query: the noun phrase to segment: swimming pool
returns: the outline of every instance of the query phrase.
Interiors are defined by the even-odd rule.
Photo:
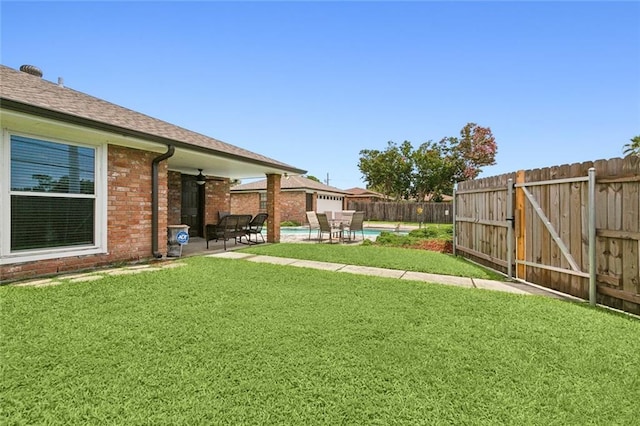
[[[390,229],[380,228],[366,228],[366,226],[363,230],[365,237],[375,237],[379,236],[382,231],[396,233],[400,235],[406,235],[409,233],[402,231],[396,232],[395,229],[389,228]],[[306,225],[305,227],[281,227],[281,235],[309,235],[309,229]],[[312,230],[312,236],[314,232],[318,232],[316,230]],[[356,234],[360,234],[360,231],[356,231],[355,230]]]

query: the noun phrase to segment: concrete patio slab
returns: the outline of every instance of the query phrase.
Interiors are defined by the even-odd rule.
[[[114,276],[121,275],[128,275],[139,274],[144,272],[148,272],[151,270],[147,269],[123,269],[115,271],[109,273],[108,275]]]
[[[304,267],[316,269],[333,271],[337,271],[345,267],[345,264],[341,264],[328,262],[324,262],[305,260],[298,260],[290,264],[291,266]]]
[[[233,259],[244,259],[249,257],[256,256],[253,254],[236,252],[234,251],[230,251],[226,252],[223,252],[207,255],[204,257],[215,257]]]
[[[419,281],[451,285],[462,287],[473,288],[473,282],[471,278],[454,276],[440,275],[427,273],[415,272],[407,271],[405,275],[401,277],[406,280],[415,280]]]
[[[491,290],[495,290],[499,291],[525,295],[531,295],[532,293],[523,290],[512,286],[507,283],[500,282],[491,280],[479,279],[473,279],[473,282],[477,288]]]
[[[20,282],[13,284],[12,285],[16,287],[31,286],[49,285],[50,284],[55,281],[53,280],[55,279],[48,278],[47,279],[43,279],[26,281]]]
[[[79,277],[69,280],[69,281],[74,283],[87,282],[96,281],[104,278],[104,276],[102,275],[87,275],[89,276]]]
[[[181,267],[186,265],[186,263],[178,262],[172,262],[174,263],[169,263],[159,266],[163,269],[169,269],[174,268]]]
[[[405,272],[405,271],[372,267],[351,265],[348,265],[338,271],[356,274],[377,276],[382,277],[397,278],[401,278]]]
[[[267,263],[283,265],[289,265],[297,261],[295,259],[285,258],[270,256],[256,255],[252,255],[246,258],[246,260],[254,262],[263,263]]]

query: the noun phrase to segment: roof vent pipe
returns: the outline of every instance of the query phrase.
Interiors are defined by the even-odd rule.
[[[60,87],[64,87],[64,81],[63,77],[58,77],[58,86]]]
[[[23,72],[42,78],[43,74],[41,70],[37,67],[32,65],[23,65],[18,69]]]

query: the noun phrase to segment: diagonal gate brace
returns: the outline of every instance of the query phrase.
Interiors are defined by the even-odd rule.
[[[555,230],[537,202],[531,193],[523,186],[522,188],[526,196],[531,203],[535,211],[542,221],[545,226],[560,249],[561,252],[564,256],[574,271],[581,272],[581,270],[574,259],[566,246]]]

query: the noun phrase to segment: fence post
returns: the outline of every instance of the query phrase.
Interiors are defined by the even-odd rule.
[[[457,194],[456,196],[457,188],[458,184],[456,183],[455,182],[453,191],[452,210],[452,223],[453,243],[452,252],[453,256],[456,256],[457,234],[456,233],[456,217],[457,213],[456,208],[456,204]]]
[[[526,235],[525,210],[525,196],[523,188],[519,184],[525,184],[525,172],[522,170],[516,172],[516,252],[516,262],[521,261],[525,261]],[[516,269],[516,278],[526,280],[526,266],[522,263],[518,263]]]
[[[512,266],[513,260],[513,232],[514,222],[513,199],[513,179],[509,178],[507,182],[507,194],[506,213],[507,215],[506,219],[508,224],[507,233],[507,254],[506,258],[507,262],[507,275],[510,280],[513,276]]]
[[[596,232],[595,209],[595,168],[591,167],[588,171],[588,207],[589,211],[588,220],[588,244],[589,266],[589,299],[591,307],[596,305],[596,295],[597,291],[596,282]]]

